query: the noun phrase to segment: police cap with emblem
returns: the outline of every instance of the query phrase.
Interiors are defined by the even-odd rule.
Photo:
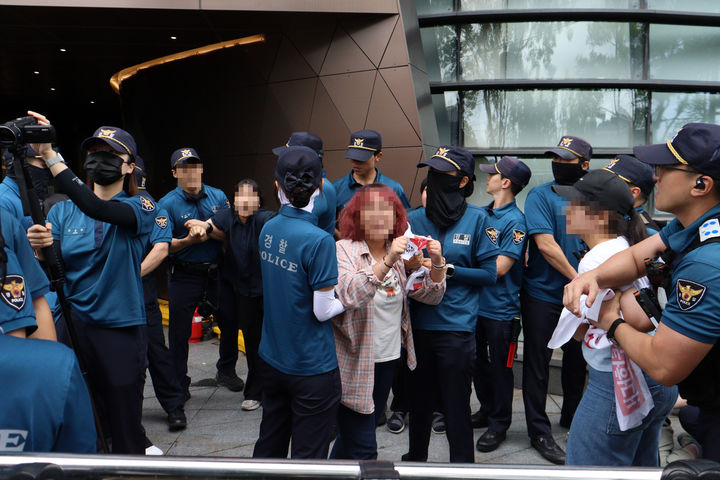
[[[374,155],[382,150],[382,139],[379,132],[367,129],[355,132],[351,134],[350,141],[345,154],[344,158],[363,162],[368,160]]]
[[[134,163],[135,163],[134,172],[136,178],[137,184],[139,189],[146,189],[146,176],[144,160],[138,155],[136,155]]]
[[[597,206],[625,215],[630,213],[634,205],[634,200],[628,184],[611,171],[603,169],[598,169],[589,172],[572,185],[568,186],[558,185],[552,185],[553,191],[569,200]]]
[[[545,152],[546,155],[558,156],[566,160],[572,160],[578,157],[585,161],[589,161],[592,156],[592,147],[587,141],[579,137],[567,135],[562,137],[556,147]]]
[[[279,156],[274,177],[286,192],[290,191],[299,186],[307,190],[317,188],[322,180],[322,165],[317,154],[313,149],[303,146],[291,146],[284,149]]]
[[[94,135],[89,137],[82,142],[81,147],[81,151],[87,151],[91,146],[100,142],[107,144],[115,151],[122,153],[126,153],[134,157],[137,155],[137,146],[135,141],[131,134],[124,130],[117,127],[109,126],[102,126],[95,131]]]
[[[643,194],[647,197],[652,193],[655,183],[654,173],[652,168],[631,155],[618,155],[603,169],[611,171],[627,182],[635,186],[639,187]]]
[[[197,153],[193,148],[189,147],[183,147],[173,152],[171,156],[171,169],[175,169],[177,166],[181,166],[187,164],[198,164],[202,163],[201,159]]]
[[[633,151],[636,157],[641,161],[651,165],[667,165],[684,164],[701,173],[720,180],[720,126],[707,123],[690,123],[683,126],[673,138],[665,143],[634,147]]]
[[[319,158],[322,159],[323,155],[323,140],[318,136],[309,132],[293,132],[285,145],[280,147],[277,147],[272,150],[273,154],[278,156],[287,148],[291,146],[305,146],[315,150]]]
[[[511,182],[523,187],[527,185],[531,177],[531,170],[527,165],[515,157],[507,156],[503,156],[498,162],[491,164],[481,164],[477,167],[483,172],[489,174],[500,174],[511,180]]]
[[[418,168],[427,166],[443,172],[454,171],[458,171],[472,180],[475,180],[474,170],[475,166],[475,162],[471,153],[467,150],[461,147],[455,146],[445,145],[440,147],[432,157],[417,164]]]

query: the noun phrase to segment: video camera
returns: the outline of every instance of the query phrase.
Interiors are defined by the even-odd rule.
[[[27,116],[12,120],[0,125],[0,148],[10,149],[14,147],[35,143],[53,143],[55,140],[55,128],[51,125],[38,125],[35,117]]]

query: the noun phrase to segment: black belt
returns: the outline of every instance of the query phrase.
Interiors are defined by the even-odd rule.
[[[177,260],[171,260],[171,267],[173,272],[177,270],[192,274],[201,275],[206,275],[212,269],[217,267],[217,264],[212,262],[201,262],[197,263],[189,262],[185,262]]]

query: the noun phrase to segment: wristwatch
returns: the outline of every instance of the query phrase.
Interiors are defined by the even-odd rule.
[[[54,165],[58,163],[65,163],[64,159],[58,151],[55,156],[45,161],[46,166],[49,168]]]
[[[455,268],[453,264],[448,264],[450,263],[446,264],[446,268],[445,275],[447,278],[451,278],[453,276],[455,272]]]
[[[617,346],[619,345],[614,335],[617,328],[620,324],[625,323],[624,319],[620,318],[615,319],[608,330],[606,335],[608,340],[614,345]]]
[[[208,225],[206,229],[206,234],[208,234],[209,235],[213,230],[214,229],[213,224],[208,222]]]

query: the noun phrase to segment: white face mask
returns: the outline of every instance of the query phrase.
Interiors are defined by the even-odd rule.
[[[305,207],[301,208],[301,210],[306,211],[312,213],[315,198],[319,195],[321,189],[317,188],[312,194],[308,203]],[[278,190],[278,198],[282,206],[288,205],[292,206],[290,201],[287,197],[284,191],[280,187]]]

